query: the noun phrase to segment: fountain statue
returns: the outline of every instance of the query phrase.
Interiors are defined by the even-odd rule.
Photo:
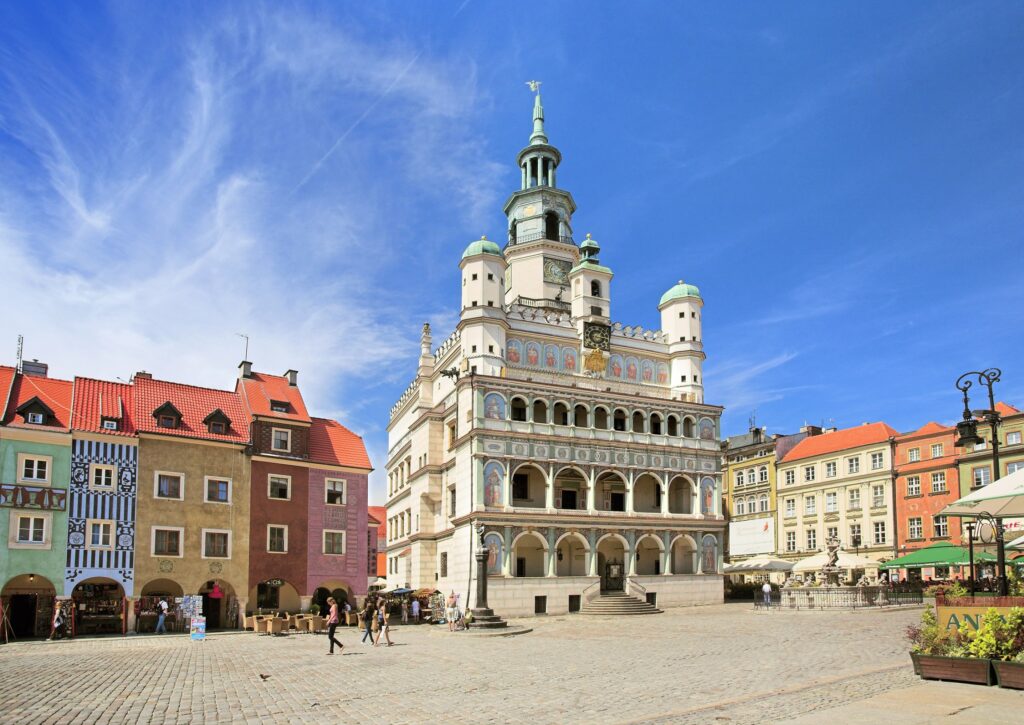
[[[829,536],[825,542],[828,555],[828,559],[821,569],[821,576],[825,587],[839,587],[839,577],[841,570],[838,566],[839,551],[841,545],[839,539],[835,536]]]

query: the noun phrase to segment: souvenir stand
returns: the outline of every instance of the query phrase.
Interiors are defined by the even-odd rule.
[[[77,586],[72,595],[75,613],[72,634],[122,634],[126,632],[127,621],[125,616],[126,602],[118,585],[113,583],[85,583]]]

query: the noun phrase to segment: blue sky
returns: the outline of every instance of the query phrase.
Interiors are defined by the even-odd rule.
[[[137,369],[196,384],[230,388],[247,332],[256,369],[278,372],[294,366],[313,412],[338,418],[365,436],[376,466],[371,497],[381,501],[388,409],[413,376],[421,322],[431,320],[440,340],[457,318],[459,253],[480,234],[503,238],[502,202],[519,181],[513,158],[529,137],[531,100],[525,80],[542,79],[548,135],[564,154],[558,182],[577,198],[576,233],[593,233],[615,273],[613,319],[657,328],[657,299],[679,277],[700,286],[705,299],[706,399],[726,406],[724,432],[742,433],[752,412],[771,431],[793,431],[805,422],[844,426],[882,419],[902,431],[958,416],[954,379],[965,370],[996,364],[1005,370],[999,397],[1024,404],[1022,241],[1024,234],[1024,3],[499,3],[463,0],[447,3],[53,3],[7,3],[0,7],[0,254],[7,304],[0,318],[2,360],[13,363],[16,334],[26,335],[26,355],[51,362],[53,375],[128,376]]]

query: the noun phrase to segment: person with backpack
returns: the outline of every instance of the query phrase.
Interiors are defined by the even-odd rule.
[[[372,646],[374,642],[373,631],[373,626],[375,619],[375,610],[369,597],[367,597],[362,614],[365,631],[361,641],[364,645],[369,637],[369,642]]]

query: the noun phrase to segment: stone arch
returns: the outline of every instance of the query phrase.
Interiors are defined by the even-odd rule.
[[[609,409],[603,405],[598,405],[594,407],[594,428],[601,430],[608,430],[610,427],[610,416]]]
[[[633,484],[633,511],[637,513],[660,513],[662,508],[663,485],[659,475],[645,471],[635,478]]]
[[[679,426],[678,417],[673,414],[669,414],[666,419],[666,434],[671,437],[679,437]]]
[[[511,420],[525,422],[528,418],[528,407],[526,399],[522,396],[516,395],[510,399],[510,414]]]
[[[573,425],[577,427],[589,427],[589,410],[585,405],[578,403],[573,408]]]
[[[616,470],[605,470],[595,478],[595,508],[604,511],[618,511],[625,512],[626,494],[628,487],[628,479],[620,472]]]
[[[679,534],[672,541],[670,547],[670,570],[672,574],[696,574],[697,555],[698,551],[696,541],[688,534]]]
[[[547,488],[550,484],[545,470],[537,464],[532,462],[522,462],[513,468],[510,478],[509,500],[513,507],[545,508]]]
[[[693,495],[696,489],[694,482],[684,475],[675,475],[669,483],[668,494],[669,499],[668,506],[670,513],[681,514],[690,514],[694,513],[693,506]]]
[[[556,576],[585,576],[587,572],[587,561],[590,550],[589,543],[583,535],[578,532],[566,532],[559,537],[555,544],[556,560]]]
[[[549,423],[549,409],[548,402],[542,398],[535,398],[531,403],[532,419],[534,423]]]
[[[558,469],[553,478],[555,507],[560,509],[571,510],[584,510],[587,506],[587,496],[590,485],[589,477],[579,466],[567,465]]]
[[[649,423],[649,432],[654,435],[664,435],[664,429],[663,418],[661,414],[657,412],[653,412],[650,416]]]
[[[647,432],[647,421],[644,411],[637,410],[632,413],[630,430],[635,433],[643,433]]]
[[[512,574],[517,577],[545,577],[545,566],[547,558],[548,546],[546,539],[537,532],[533,531],[523,531],[513,539],[511,547],[512,567]]]
[[[620,432],[625,432],[627,429],[628,414],[623,408],[615,408],[612,416],[613,430]]]
[[[696,437],[696,420],[691,416],[686,415],[683,419],[682,424],[682,435],[686,438],[692,438]]]
[[[661,563],[664,550],[664,542],[653,533],[647,532],[638,537],[634,546],[635,570],[638,575],[658,575],[662,573]]]
[[[563,401],[559,400],[554,403],[553,410],[552,423],[561,426],[567,426],[570,424],[569,405]]]

